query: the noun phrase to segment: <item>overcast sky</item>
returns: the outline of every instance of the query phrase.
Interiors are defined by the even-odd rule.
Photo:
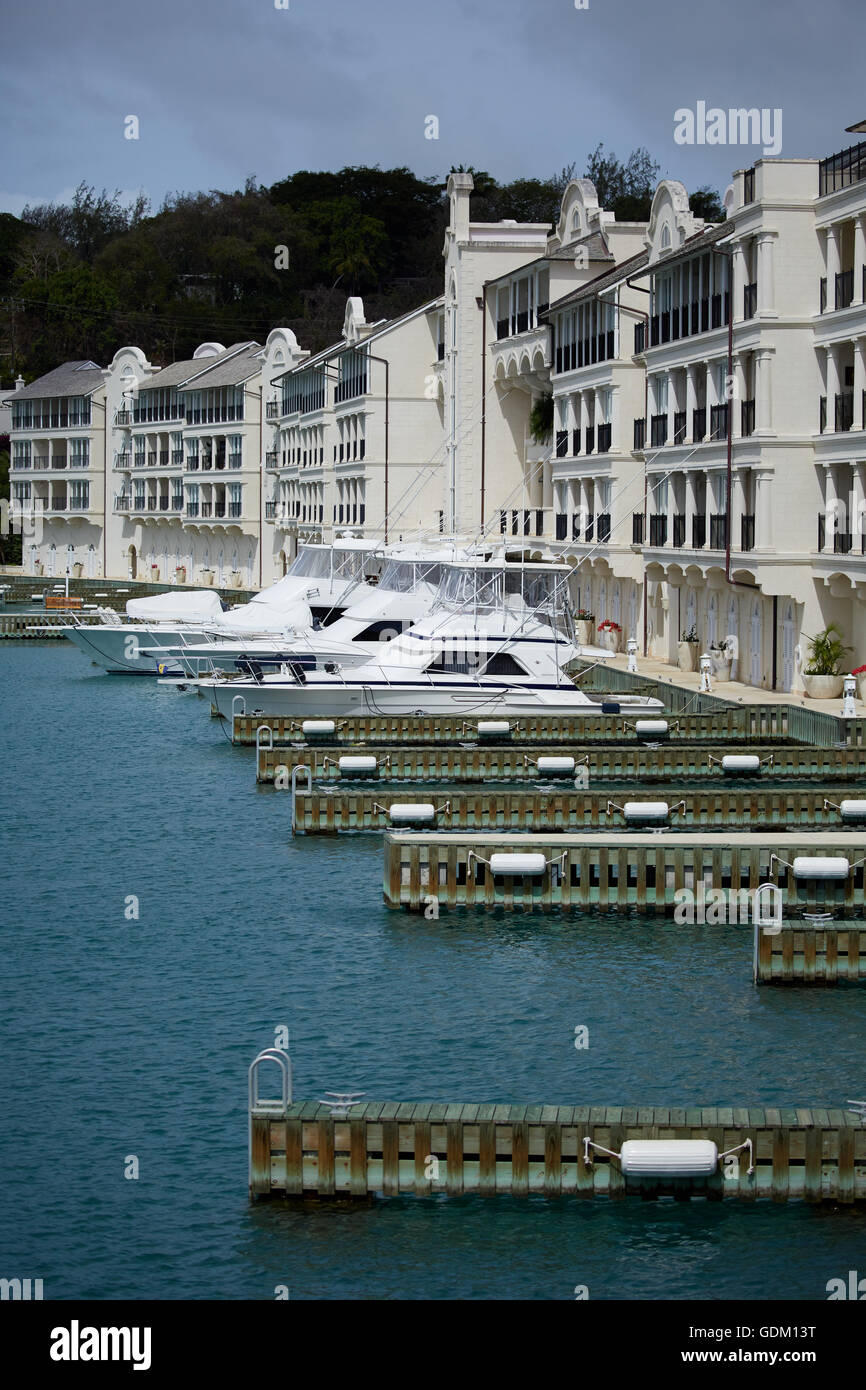
[[[2,0],[0,114],[4,133],[0,209],[19,213],[26,203],[66,198],[81,179],[100,188],[146,191],[155,211],[167,191],[239,188],[249,174],[268,184],[298,169],[336,169],[349,164],[407,165],[419,175],[445,176],[453,163],[485,168],[502,182],[518,176],[548,176],[575,160],[581,173],[586,154],[600,141],[622,158],[637,145],[646,145],[666,176],[679,177],[689,189],[706,182],[723,191],[734,168],[749,166],[761,151],[751,146],[682,146],[673,141],[676,109],[751,107],[783,110],[781,155],[821,157],[857,140],[843,129],[866,116],[864,0],[588,0],[588,9],[576,10],[574,0],[290,0],[286,11],[268,0],[29,0],[25,5]],[[125,117],[138,117],[140,139],[124,139]],[[439,120],[439,140],[425,139],[425,117]]]

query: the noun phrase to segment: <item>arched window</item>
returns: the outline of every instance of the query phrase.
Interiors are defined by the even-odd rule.
[[[579,234],[582,228],[581,225],[581,211],[579,207],[575,207],[573,210],[571,220],[571,232],[572,236]]]
[[[670,249],[671,245],[671,235],[669,223],[665,222],[662,229],[660,244],[661,250]]]

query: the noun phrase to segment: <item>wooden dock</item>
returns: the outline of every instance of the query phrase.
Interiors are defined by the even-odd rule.
[[[461,746],[370,744],[352,751],[376,757],[375,781],[412,783],[530,783],[550,780],[538,772],[535,762],[541,750],[522,743],[502,745],[473,744]],[[684,746],[665,743],[652,748],[623,743],[595,747],[574,743],[544,747],[544,756],[574,757],[576,774],[585,768],[586,783],[665,782],[675,789],[681,780],[700,778],[719,786],[736,787],[736,780],[723,774],[717,763],[732,750],[729,746],[696,742]],[[855,785],[865,777],[866,757],[860,748],[828,749],[789,744],[769,745],[748,746],[748,752],[774,761],[762,767],[755,780],[769,787],[781,780],[811,781],[818,790],[840,783]],[[344,781],[338,760],[348,754],[345,745],[295,747],[262,745],[257,752],[257,781],[273,782],[281,768],[284,783],[293,766],[309,766],[314,781]]]
[[[645,1108],[499,1104],[365,1103],[352,1107],[346,1118],[335,1117],[327,1106],[303,1101],[294,1103],[260,1102],[250,1108],[250,1193],[253,1198],[338,1199],[465,1194],[623,1199],[627,1196],[724,1199],[853,1203],[866,1199],[866,1129],[858,1115],[841,1109],[729,1107]],[[617,1154],[626,1140],[710,1140],[721,1155],[751,1140],[751,1163],[747,1150],[720,1162],[714,1174],[703,1178],[626,1177],[617,1159],[592,1149],[587,1163],[585,1139]]]
[[[864,864],[866,833],[816,831],[787,836],[733,832],[620,831],[609,834],[518,835],[501,832],[462,833],[388,830],[384,836],[384,901],[389,907],[423,911],[434,899],[438,909],[468,907],[516,910],[591,908],[618,910],[636,909],[649,915],[673,915],[677,890],[696,892],[699,884],[711,889],[755,892],[764,883],[774,883],[782,889],[788,911],[830,911],[853,920],[864,915]],[[770,856],[792,863],[796,856],[846,857],[851,868],[845,879],[798,879]],[[544,855],[545,868],[541,874],[501,875],[490,871],[492,854]]]
[[[511,740],[530,746],[571,742],[603,742],[624,738],[639,746],[640,742],[633,728],[637,719],[665,719],[669,725],[668,736],[672,742],[687,743],[697,740],[741,743],[745,741],[780,742],[790,738],[784,706],[730,706],[720,712],[659,715],[634,711],[617,714],[594,713],[582,716],[537,715],[511,719]],[[381,744],[454,746],[479,739],[477,719],[440,716],[356,716],[334,720],[334,736],[327,741],[345,748],[368,743]],[[316,744],[316,734],[305,735],[303,725],[312,721],[276,716],[235,714],[232,721],[232,742],[252,746],[259,740],[258,729],[267,730],[276,745]]]
[[[832,985],[845,982],[856,983],[866,980],[866,922],[833,922],[814,925],[804,922],[785,927],[776,935],[758,932],[755,966],[756,982],[760,984],[789,984]]]
[[[532,833],[603,831],[623,829],[622,799],[611,790],[573,790],[569,782],[564,790],[496,790],[489,787],[471,791],[452,788],[424,792],[435,811],[435,828],[453,831],[472,829]],[[824,791],[763,788],[756,791],[736,791],[731,783],[701,790],[685,789],[679,797],[670,794],[668,802],[672,809],[666,826],[672,830],[708,828],[771,830],[840,828],[840,811],[825,805]],[[412,800],[406,790],[389,785],[361,788],[337,784],[296,791],[293,800],[292,829],[295,834],[332,835],[343,832],[384,830],[391,824],[390,809]],[[856,788],[833,791],[837,798],[857,798]]]

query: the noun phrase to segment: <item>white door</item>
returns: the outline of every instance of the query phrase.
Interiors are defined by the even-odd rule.
[[[782,626],[782,691],[791,691],[793,687],[795,671],[795,655],[796,636],[793,603],[788,603],[785,608]]]
[[[718,632],[718,601],[716,593],[711,593],[708,601],[707,610],[707,636],[708,646],[713,646],[717,644]]]
[[[92,579],[96,578],[96,553],[94,545],[90,543],[87,553],[87,575],[88,579]]]
[[[50,546],[48,554],[48,576],[52,578],[56,576],[56,565],[57,559],[56,546],[53,542]]]
[[[754,686],[761,686],[763,676],[762,643],[762,617],[760,601],[756,599],[752,608],[750,622],[750,646],[749,675],[750,683]]]
[[[38,550],[36,544],[31,544],[29,548],[29,573],[33,576],[36,572],[36,565],[38,561]]]

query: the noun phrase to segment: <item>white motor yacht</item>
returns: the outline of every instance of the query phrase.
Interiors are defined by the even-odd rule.
[[[387,644],[379,658],[348,670],[306,672],[295,666],[259,677],[216,677],[196,683],[224,718],[236,713],[261,714],[267,717],[342,717],[365,714],[412,715],[520,716],[535,713],[574,714],[597,712],[603,700],[578,689],[563,668],[583,653],[572,637],[567,565],[466,563],[445,566],[438,602],[427,618]],[[626,695],[616,697],[622,709],[661,710],[660,700]]]
[[[351,602],[365,596],[365,581],[378,577],[383,561],[379,542],[345,537],[332,545],[304,544],[284,577],[246,602],[227,609],[214,590],[171,591],[152,597],[127,601],[125,621],[112,610],[102,609],[99,623],[73,622],[62,629],[65,636],[94,662],[111,673],[157,675],[161,664],[150,650],[210,643],[217,637],[241,634],[245,640],[274,637],[285,643],[317,623],[322,627],[339,619]]]

